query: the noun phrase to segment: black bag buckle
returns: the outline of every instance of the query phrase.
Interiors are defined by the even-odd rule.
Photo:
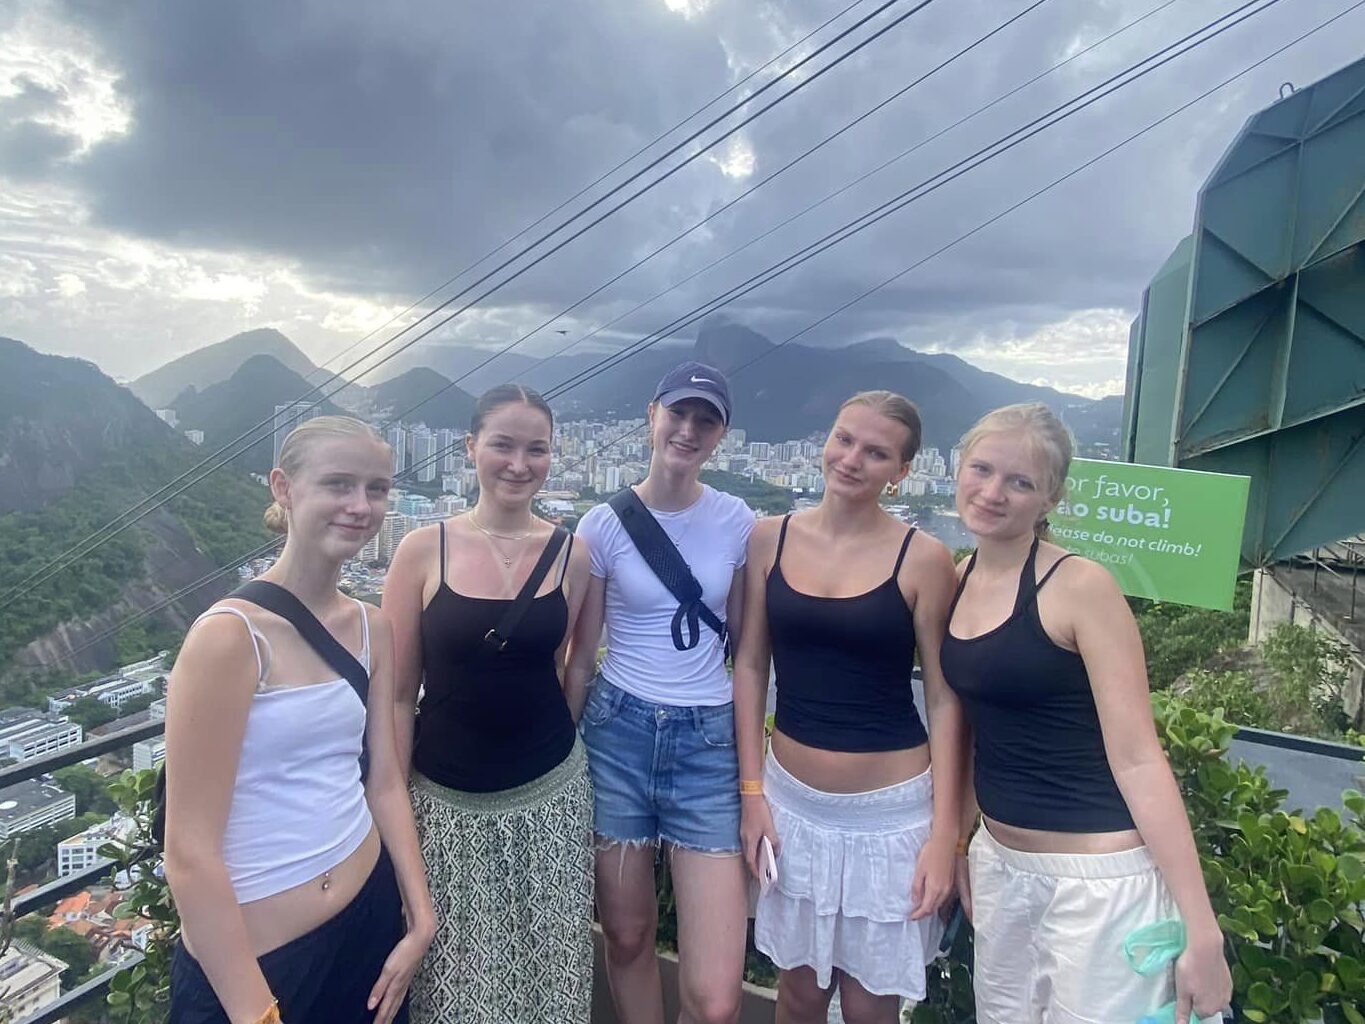
[[[489,643],[499,652],[504,651],[508,645],[509,640],[500,636],[495,628],[490,628],[483,638],[485,642]]]

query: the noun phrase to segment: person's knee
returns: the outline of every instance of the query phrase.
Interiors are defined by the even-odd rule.
[[[840,986],[840,1008],[845,1024],[886,1024],[897,1020],[900,1000],[893,996],[880,996],[869,993],[859,985],[846,978]]]
[[[740,1014],[742,993],[739,986],[706,986],[685,984],[679,996],[689,1017],[698,1024],[735,1024]]]
[[[609,959],[614,963],[633,963],[644,955],[654,955],[656,923],[654,916],[641,914],[604,915],[601,922]]]
[[[790,1015],[800,1020],[818,1017],[823,1018],[832,997],[832,989],[822,989],[818,985],[813,971],[804,971],[796,972],[784,972],[779,982],[778,1001]]]

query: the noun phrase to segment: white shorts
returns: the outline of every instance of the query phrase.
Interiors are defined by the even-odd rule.
[[[982,1024],[1131,1024],[1175,999],[1173,971],[1143,978],[1130,968],[1123,951],[1124,938],[1140,927],[1178,916],[1175,904],[1146,847],[1110,854],[1046,854],[1017,851],[999,844],[984,826],[978,830],[969,850],[975,941],[974,980],[977,1020]]]
[[[821,988],[829,988],[836,968],[855,978],[869,993],[921,1000],[925,997],[925,965],[936,954],[943,927],[938,915],[911,922],[911,890],[918,854],[929,834],[932,818],[932,778],[929,771],[907,781],[878,790],[838,795],[813,789],[790,775],[770,753],[765,766],[765,790],[780,840],[777,883],[759,896],[755,921],[755,943],[780,969],[813,968]]]

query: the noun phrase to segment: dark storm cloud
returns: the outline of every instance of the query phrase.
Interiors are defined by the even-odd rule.
[[[700,16],[685,20],[656,0],[351,4],[106,4],[89,1],[70,8],[120,71],[134,121],[128,134],[99,145],[74,171],[100,222],[131,233],[202,246],[296,257],[310,274],[335,287],[410,295],[423,292],[533,219],[832,12],[834,3],[716,1]],[[1314,41],[1155,135],[925,266],[812,336],[823,343],[888,332],[923,345],[1007,325],[1037,326],[1089,307],[1135,307],[1146,281],[1190,225],[1197,186],[1247,116],[1273,100],[1280,80],[1312,81],[1350,57],[1350,46],[1331,38]],[[1278,8],[937,193],[730,310],[780,338],[936,248],[1345,4],[1306,0]],[[757,159],[754,178],[730,180],[703,160],[512,288],[503,299],[550,311],[581,294],[1027,4],[953,0],[930,8],[744,131]],[[783,217],[1138,15],[1157,2],[1052,0],[612,291],[616,312],[780,221]],[[648,330],[959,158],[1235,4],[1183,1],[686,288],[621,328]]]
[[[296,256],[346,286],[414,287],[483,252],[609,166],[725,78],[724,52],[714,38],[654,4],[573,2],[516,3],[486,2],[367,5],[247,3],[89,5],[73,12],[123,73],[121,89],[134,111],[135,127],[125,138],[104,144],[81,168],[80,179],[101,222],[133,233],[191,243]]]

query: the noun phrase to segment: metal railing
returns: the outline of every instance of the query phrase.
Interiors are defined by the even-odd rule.
[[[0,769],[0,789],[22,781],[26,781],[107,753],[126,748],[135,743],[165,734],[164,720],[154,720],[109,735],[103,736],[46,756],[25,761]],[[114,965],[78,986],[61,994],[58,999],[19,1021],[15,1024],[55,1024],[78,1006],[105,993],[114,977],[134,967],[144,959],[142,953],[131,951]],[[17,918],[107,880],[113,862],[101,857],[89,867],[47,883],[12,900],[12,915]]]
[[[1247,727],[1239,727],[1235,739],[1250,743],[1360,764],[1365,770],[1365,748],[1348,744],[1305,736]]]

